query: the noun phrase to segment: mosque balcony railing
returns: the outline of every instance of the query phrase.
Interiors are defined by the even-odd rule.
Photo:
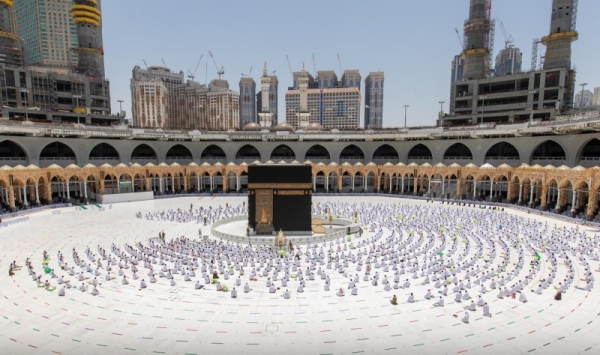
[[[118,157],[89,157],[89,161],[118,161],[121,159]]]
[[[469,160],[469,161],[473,160],[473,157],[471,156],[444,156],[443,159],[446,160],[452,161],[461,160]]]

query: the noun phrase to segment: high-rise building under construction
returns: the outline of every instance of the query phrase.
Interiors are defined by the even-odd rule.
[[[508,48],[501,54],[499,63],[504,63],[498,76],[491,76],[490,59],[492,52],[491,0],[470,0],[469,18],[465,23],[464,32],[466,45],[461,56],[463,70],[462,79],[453,74],[451,85],[450,115],[444,118],[445,124],[454,125],[503,122],[522,122],[532,120],[551,120],[572,107],[575,82],[575,74],[571,66],[571,43],[578,38],[575,30],[576,0],[552,0],[551,33],[541,40],[547,46],[546,59],[542,71],[532,67],[530,72],[520,72],[519,64],[521,55],[516,48]],[[454,65],[453,69],[458,69],[459,65]],[[455,57],[454,63],[459,63]]]
[[[111,115],[110,96],[110,86],[104,75],[104,54],[102,36],[102,23],[101,0],[20,0],[16,1],[0,0],[0,58],[4,59],[0,66],[0,100],[3,116],[15,120],[84,123],[105,125],[119,123],[123,120],[120,115]]]

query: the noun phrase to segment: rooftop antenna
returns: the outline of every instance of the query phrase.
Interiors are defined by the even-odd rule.
[[[317,69],[316,64],[315,55],[316,54],[312,53],[313,66],[314,70],[314,75],[317,76]]]

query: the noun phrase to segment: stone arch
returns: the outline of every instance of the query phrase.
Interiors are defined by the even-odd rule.
[[[219,146],[214,144],[212,144],[203,149],[201,156],[201,162],[209,161],[212,162],[219,162],[224,163],[227,159],[225,151]]]
[[[257,160],[263,162],[260,152],[255,146],[250,144],[247,144],[238,149],[236,153],[236,163],[242,161],[248,161],[252,162]]]
[[[488,160],[495,161],[504,161],[508,160],[518,162],[520,159],[520,154],[515,146],[507,142],[502,141],[495,144],[486,151],[485,157],[486,163]]]
[[[11,140],[4,140],[0,142],[0,160],[2,163],[1,165],[15,165],[19,164],[24,165],[29,165],[29,157],[23,146]]]
[[[100,165],[109,161],[120,161],[120,156],[118,152],[112,145],[108,143],[102,142],[93,147],[88,156],[88,160],[97,162],[96,165]],[[112,165],[117,165],[113,163]]]
[[[287,145],[283,144],[282,144],[280,145],[279,145],[273,149],[270,155],[270,160],[277,162],[281,160],[295,160],[296,158],[296,154],[294,150]]]
[[[75,151],[68,145],[61,142],[56,141],[43,146],[45,147],[41,150],[39,158],[41,166],[48,166],[54,164],[64,167],[68,165],[73,164],[77,162]]]
[[[600,164],[600,139],[594,138],[585,142],[579,147],[578,151],[577,160],[576,160],[578,164],[587,167],[591,167],[596,166]]]
[[[150,162],[156,164],[158,160],[158,156],[156,152],[152,147],[147,144],[142,143],[136,146],[132,152],[130,159],[139,163],[143,165]]]
[[[365,156],[363,150],[356,145],[352,144],[351,144],[347,146],[341,151],[339,158],[340,163],[349,162],[364,162]]]
[[[315,173],[313,178],[315,179],[314,183],[315,191],[316,191],[320,192],[325,191],[326,179],[325,180],[326,174],[321,170],[319,170],[319,171]]]
[[[432,160],[433,156],[431,151],[428,147],[421,143],[414,146],[409,150],[408,155],[408,161],[421,160]]]
[[[327,163],[331,162],[331,156],[329,150],[319,144],[317,144],[310,147],[305,154],[304,160],[309,160],[316,163],[320,162]]]
[[[180,144],[176,144],[169,149],[166,154],[166,160],[170,162],[176,162],[185,164],[191,162],[193,158],[192,152],[186,147]]]
[[[383,144],[377,148],[373,154],[371,161],[377,164],[384,164],[388,162],[395,164],[399,162],[399,155],[397,150],[388,144]]]
[[[532,152],[531,157],[531,162],[538,161],[547,161],[566,160],[566,151],[562,145],[553,140],[546,140],[538,145]]]
[[[471,151],[465,144],[461,143],[455,143],[446,149],[444,156],[444,160],[458,160],[456,159],[465,160],[473,160],[473,155]]]

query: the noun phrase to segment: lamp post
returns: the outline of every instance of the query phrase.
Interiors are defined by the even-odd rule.
[[[583,101],[584,89],[587,84],[588,86],[588,83],[583,83],[579,85],[583,88],[581,89],[580,106],[580,112],[584,111],[583,110]]]
[[[480,124],[483,124],[484,117],[484,113],[485,99],[487,98],[484,94],[483,96],[479,96],[480,99],[482,99],[481,117],[481,121]]]
[[[120,108],[119,114],[122,115],[123,111],[122,110],[122,103],[125,101],[121,100],[117,100],[118,104],[119,102]]]
[[[441,104],[440,117],[440,124],[443,128],[444,125],[443,124],[443,116],[444,112],[443,110],[443,106],[445,102],[446,101],[439,101],[440,106]]]
[[[405,114],[404,127],[406,130],[407,126],[407,107],[408,109],[409,105],[403,105],[403,106],[405,110]]]
[[[532,97],[531,111],[530,116],[530,123],[534,122],[533,121],[534,115],[534,97]],[[528,94],[533,95],[537,94],[540,92],[537,90],[532,90],[528,92],[530,93]]]

